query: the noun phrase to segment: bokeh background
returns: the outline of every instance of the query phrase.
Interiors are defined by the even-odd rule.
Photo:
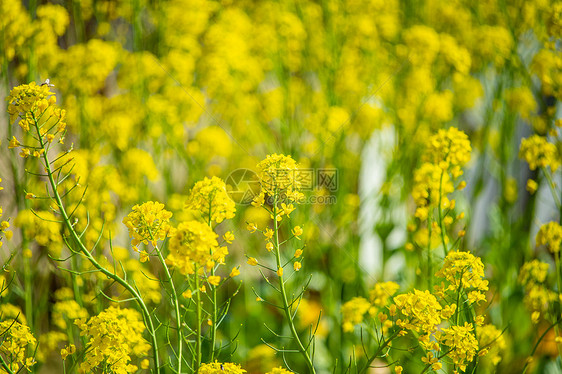
[[[107,251],[110,234],[114,244],[128,249],[128,235],[121,221],[134,204],[154,199],[164,203],[178,222],[190,216],[182,208],[190,188],[205,175],[225,178],[239,168],[254,170],[256,163],[272,152],[290,155],[305,168],[337,170],[337,189],[316,183],[307,196],[334,196],[300,205],[291,218],[304,227],[305,262],[296,283],[313,276],[299,314],[303,329],[323,314],[317,334],[317,362],[323,373],[359,351],[360,334],[343,332],[340,306],[353,297],[365,295],[376,281],[398,281],[403,291],[426,284],[419,270],[422,253],[407,250],[417,234],[408,229],[415,207],[411,197],[413,175],[429,136],[441,128],[456,127],[469,135],[473,150],[465,175],[468,188],[455,194],[459,208],[466,213],[466,234],[461,246],[482,257],[490,284],[488,319],[504,333],[506,346],[495,372],[518,373],[547,322],[532,323],[517,276],[524,261],[536,258],[554,264],[552,255],[533,240],[541,223],[560,219],[545,178],[518,158],[520,139],[535,134],[550,136],[557,147],[562,81],[560,42],[562,27],[562,2],[543,0],[446,0],[402,1],[323,0],[315,1],[105,0],[43,1],[1,0],[0,5],[0,97],[18,84],[49,79],[61,105],[67,112],[68,132],[64,146],[74,148],[75,173],[88,188],[77,214],[80,226],[89,220],[86,241],[93,245],[103,225],[104,231],[100,252]],[[64,246],[58,225],[38,220],[29,210],[50,211],[45,202],[25,199],[25,191],[44,191],[43,182],[22,172],[35,166],[7,149],[9,139],[20,132],[4,114],[0,119],[2,187],[0,194],[4,217],[10,217],[15,237],[3,244],[3,261],[15,252],[10,268],[17,269],[13,291],[1,301],[20,307],[36,335],[48,343],[38,373],[58,372],[56,331],[66,331],[55,321],[56,290],[67,285],[67,276],[47,254],[61,255]],[[271,218],[257,207],[238,204],[236,217],[218,229],[235,232],[236,240],[230,248],[229,264],[240,265],[242,283],[222,332],[224,339],[237,341],[223,353],[226,360],[242,363],[250,373],[264,372],[284,360],[261,341],[276,341],[264,324],[282,326],[281,314],[256,301],[251,287],[266,295],[272,292],[245,259],[263,252],[262,239],[247,234],[246,221],[264,226]],[[539,347],[532,368],[538,372],[561,372],[552,333]],[[94,295],[104,280],[88,279],[83,291]],[[525,188],[529,177],[538,181],[538,191],[531,195]],[[26,287],[33,288],[33,308],[22,296]],[[232,294],[240,284],[234,282],[224,289],[224,296]],[[154,303],[160,303],[163,293],[153,286]],[[86,307],[92,314],[101,307],[94,303]],[[145,265],[147,271],[158,272],[154,264]],[[125,249],[123,256],[139,256]],[[140,273],[134,264],[128,271]],[[560,172],[553,179],[560,185]]]

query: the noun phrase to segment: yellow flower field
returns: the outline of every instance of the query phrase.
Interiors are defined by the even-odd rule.
[[[305,0],[301,1],[161,0],[1,0],[0,5],[0,85],[4,104],[0,121],[0,373],[190,373],[307,374],[340,373],[562,373],[562,39],[562,2],[551,0],[421,1]]]

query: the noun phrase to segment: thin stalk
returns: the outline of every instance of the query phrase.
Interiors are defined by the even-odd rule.
[[[166,278],[170,284],[170,287],[172,291],[173,300],[175,309],[177,330],[178,340],[178,373],[182,374],[181,373],[182,359],[182,350],[183,338],[182,329],[181,316],[178,297],[174,283],[171,275],[160,250],[156,245],[155,249],[159,259],[164,269]]]
[[[529,358],[532,358],[541,342],[547,334],[551,329],[559,324],[562,320],[562,318],[560,318],[555,322],[548,328],[547,328],[539,338],[529,356]],[[525,374],[529,364],[529,360],[528,359],[524,366],[521,374]]]
[[[454,349],[452,347],[451,349],[445,352],[438,357],[436,358],[439,360],[446,356],[449,353]],[[422,374],[426,372],[429,368],[431,368],[433,364],[430,364],[428,363],[420,374]]]
[[[25,311],[26,317],[31,331],[33,331],[34,322],[33,313],[33,300],[32,296],[33,288],[32,273],[30,267],[30,263],[31,259],[26,257],[25,256],[23,260],[24,264],[24,273]]]
[[[217,314],[217,287],[213,285],[210,285],[212,296],[212,308],[211,323],[212,321],[211,330],[211,353],[210,351],[211,358],[211,362],[215,361],[214,360],[217,328],[216,324],[218,319]],[[212,199],[209,199],[209,205],[208,226],[212,229],[212,217],[211,213],[212,203]],[[215,276],[215,266],[211,270],[211,276]]]
[[[212,317],[211,336],[211,362],[215,361],[214,360],[215,349],[216,339],[216,333],[217,329],[216,325],[217,321],[217,293],[216,286],[211,285],[212,299],[213,305],[212,310],[212,314],[211,319]],[[214,276],[215,272],[214,266],[210,273]]]
[[[83,305],[82,294],[80,290],[80,287],[76,279],[77,279],[77,275],[75,273],[71,273],[71,279],[74,295],[77,300],[78,304],[82,307],[85,305]],[[74,257],[73,255],[71,261],[72,266],[72,270],[77,271],[78,271],[78,266],[75,255]]]
[[[13,372],[5,361],[3,357],[0,354],[0,365],[5,369],[7,373],[12,374],[14,374],[14,372]]]
[[[560,267],[560,252],[556,250],[555,255],[556,276],[557,280],[558,292],[559,299],[560,299],[560,295],[562,288],[561,289]],[[558,342],[556,344],[560,356],[562,357],[562,344]],[[557,325],[555,328],[555,332],[557,337],[561,336],[560,335],[560,327]],[[558,308],[557,306],[558,311],[557,315],[560,315],[560,311],[559,313],[560,307],[558,303]]]
[[[445,171],[443,170],[442,170],[440,178],[439,191],[439,200],[438,213],[439,227],[440,227],[442,243],[445,257],[446,257],[448,253],[448,249],[445,238],[445,232],[443,224],[442,207],[442,189],[443,179]]]
[[[462,287],[462,279],[464,271],[460,274],[459,286],[457,290],[456,308],[455,313],[455,323],[458,327],[459,323],[460,311],[459,312],[460,306],[460,302]]]
[[[556,191],[556,187],[552,179],[552,177],[546,168],[542,168],[544,174],[548,182],[549,187],[550,187],[553,198],[557,207],[561,212],[562,210],[562,206],[560,200]]]
[[[139,294],[132,286],[116,274],[111,272],[98,263],[83,243],[71,223],[59,193],[57,189],[57,185],[54,179],[43,138],[40,133],[38,121],[33,114],[34,125],[41,148],[46,150],[42,155],[50,186],[51,186],[54,197],[65,225],[81,253],[89,260],[92,265],[102,273],[122,286],[129,291],[139,306],[145,318],[145,324],[149,331],[151,337],[153,354],[154,368],[155,373],[159,374],[160,372],[158,353],[158,345],[156,339],[156,335],[151,316],[149,310]]]
[[[310,356],[302,343],[296,330],[290,309],[283,279],[283,274],[278,273],[279,281],[279,288],[282,298],[284,312],[290,328],[293,337],[297,343],[298,349],[304,358],[310,373],[315,374],[316,372]],[[278,196],[276,193],[274,201],[273,208],[274,231],[277,268],[281,268],[281,261],[278,230],[277,211]]]
[[[431,242],[432,230],[431,209],[428,213],[428,218],[427,222],[428,230],[428,242],[427,246],[428,258],[428,289],[432,290],[432,271],[431,250]]]
[[[202,354],[201,353],[201,321],[202,317],[201,298],[201,293],[198,274],[199,266],[195,263],[195,283],[196,291],[195,295],[196,301],[196,324],[197,322],[196,330],[196,352],[195,369],[196,373],[200,367]]]
[[[366,364],[362,369],[360,372],[360,374],[366,373],[370,367],[371,363],[381,354],[382,350],[386,348],[394,338],[398,335],[401,330],[396,330],[387,340],[386,339],[382,345],[380,345],[378,349],[373,356],[369,357]]]

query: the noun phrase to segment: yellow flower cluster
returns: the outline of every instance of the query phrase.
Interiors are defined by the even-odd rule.
[[[501,360],[503,354],[507,347],[505,339],[502,332],[493,325],[488,324],[477,328],[476,329],[476,333],[478,337],[478,342],[480,347],[488,351],[487,355],[483,358],[485,363],[489,362],[493,366],[497,366]]]
[[[213,363],[203,363],[199,369],[197,374],[241,374],[246,373],[246,370],[242,369],[240,365],[233,363],[223,363],[215,362]]]
[[[536,245],[539,246],[544,245],[550,252],[555,253],[560,252],[560,246],[562,243],[562,226],[556,222],[553,221],[548,223],[541,226],[536,236]]]
[[[262,190],[259,196],[256,197],[254,201],[259,205],[263,205],[264,195],[285,197],[290,201],[298,202],[302,199],[303,195],[299,190],[302,184],[299,166],[295,160],[293,160],[291,156],[287,156],[280,154],[267,155],[267,158],[257,164],[258,176],[260,180]]]
[[[56,96],[50,90],[49,84],[38,85],[34,82],[18,86],[12,89],[8,98],[8,112],[10,115],[10,122],[14,122],[19,117],[19,124],[25,133],[30,132],[35,140],[40,135],[39,145],[46,145],[52,142],[57,135],[61,136],[60,142],[62,142],[66,128],[66,111],[61,109],[56,106]],[[40,157],[45,150],[40,147],[36,149],[36,145],[22,146],[20,156],[25,157],[29,156]],[[22,143],[14,136],[10,142],[9,148],[14,148],[19,147]],[[38,129],[34,129],[37,124]]]
[[[77,319],[84,319],[88,317],[88,313],[86,309],[82,307],[74,300],[62,300],[55,303],[53,307],[53,313],[52,315],[53,323],[61,329],[66,330],[68,325],[67,324],[68,321],[73,321]]]
[[[20,307],[9,303],[5,303],[0,305],[0,313],[1,319],[5,321],[12,320],[16,320],[23,325],[27,325],[27,320]],[[6,288],[6,285],[2,286]]]
[[[452,359],[454,365],[464,372],[467,366],[473,359],[477,352],[479,347],[478,342],[474,334],[474,329],[473,325],[465,322],[464,326],[452,326],[449,328],[443,328],[438,338],[443,345],[449,348],[444,349],[448,351],[447,356]]]
[[[64,361],[70,355],[74,354],[76,352],[76,348],[74,344],[70,344],[70,345],[62,349],[61,350],[61,357]]]
[[[549,96],[553,96],[560,100],[562,99],[562,76],[560,73],[560,67],[562,63],[562,52],[554,47],[547,47],[542,49],[535,55],[530,69],[537,75],[541,82],[541,90],[544,95]],[[556,45],[553,42],[551,46]]]
[[[189,197],[185,205],[185,209],[199,211],[204,221],[220,223],[225,219],[232,219],[236,210],[234,202],[228,195],[226,191],[226,187],[224,181],[216,177],[209,178],[205,177],[202,181],[197,182],[190,192]]]
[[[521,267],[518,278],[518,282],[524,287],[525,293],[523,301],[526,306],[533,314],[533,322],[538,322],[541,313],[548,311],[552,303],[556,300],[557,296],[554,292],[549,289],[545,283],[547,278],[549,265],[536,259],[529,262],[527,262]]]
[[[396,321],[396,326],[402,329],[399,334],[404,336],[407,330],[413,331],[419,335],[418,341],[421,347],[428,352],[426,357],[422,357],[422,361],[434,370],[439,370],[442,366],[439,357],[434,356],[433,351],[440,351],[450,358],[459,370],[464,371],[469,363],[473,361],[476,354],[484,355],[488,352],[485,348],[480,352],[473,325],[482,326],[485,317],[477,314],[474,318],[474,324],[470,321],[452,323],[446,327],[440,324],[452,317],[460,306],[454,303],[449,305],[450,300],[462,300],[467,299],[469,304],[485,299],[484,293],[488,288],[488,283],[484,278],[484,267],[480,259],[467,252],[451,251],[446,257],[442,268],[435,275],[446,280],[436,287],[434,295],[428,291],[420,291],[416,289],[412,292],[394,297],[394,304],[390,308],[391,316],[399,312],[399,317]]]
[[[521,141],[519,152],[519,157],[525,160],[529,164],[529,168],[532,170],[539,168],[543,168],[550,167],[552,171],[556,171],[560,164],[560,158],[556,146],[548,141],[546,138],[538,135],[534,135]]]
[[[346,332],[352,332],[355,326],[363,322],[364,315],[368,312],[370,316],[374,316],[391,301],[391,297],[398,291],[399,287],[397,283],[390,281],[386,282],[377,282],[369,292],[369,300],[361,297],[355,297],[349,301],[343,304],[341,309],[343,324],[343,330]],[[379,318],[382,323],[385,330],[392,325],[392,322],[386,319],[386,316],[379,315]]]
[[[50,354],[56,352],[60,348],[60,344],[68,342],[68,335],[65,333],[57,331],[50,331],[40,335],[38,339],[40,343],[38,347],[36,357],[37,361],[43,363],[47,361]]]
[[[441,315],[442,308],[435,296],[428,291],[422,291],[415,289],[414,291],[394,297],[394,302],[398,311],[399,311],[402,317],[396,320],[396,325],[403,329],[415,331],[421,334],[430,334],[435,330],[436,326],[440,324],[442,320]]]
[[[166,260],[168,264],[177,268],[183,275],[195,274],[195,267],[206,267],[210,269],[217,263],[223,263],[225,257],[228,253],[227,247],[219,247],[217,241],[218,235],[206,224],[195,221],[187,221],[179,224],[169,241],[169,248],[170,252]]]
[[[449,202],[447,194],[454,192],[454,186],[450,178],[448,173],[444,172],[438,165],[431,163],[423,163],[420,168],[415,171],[414,178],[414,186],[412,192],[412,196],[417,207],[415,216],[422,221],[428,219],[429,209],[438,207],[440,200],[442,205]]]
[[[118,374],[135,373],[139,368],[135,365],[131,364],[132,356],[139,358],[144,358],[151,347],[142,336],[145,327],[142,317],[137,311],[130,309],[122,309],[114,307],[109,307],[96,316],[91,317],[87,322],[83,319],[75,322],[81,330],[81,335],[90,337],[86,348],[84,360],[80,366],[80,371],[91,372],[98,368],[104,367],[114,373]]]
[[[443,211],[442,221],[443,227],[438,225],[432,228],[432,236],[439,237],[441,230],[448,227],[454,222],[454,218],[448,214],[455,208],[455,200],[449,200],[448,195],[458,189],[462,189],[466,184],[463,180],[455,188],[454,181],[463,174],[462,167],[469,162],[471,155],[471,146],[467,135],[453,126],[446,130],[441,129],[434,135],[430,137],[422,158],[424,162],[414,173],[412,196],[416,205],[415,217],[421,222],[426,221],[432,209],[437,208]],[[419,232],[427,242],[428,235],[423,234],[427,228],[420,227]]]
[[[484,292],[488,290],[488,281],[484,279],[484,266],[481,259],[473,255],[469,252],[457,251],[450,251],[446,257],[442,267],[435,275],[446,280],[449,284],[446,288],[444,284],[435,288],[441,294],[447,291],[458,292],[466,292],[469,303],[486,301]]]
[[[342,317],[343,325],[343,329],[345,332],[349,332],[353,331],[354,326],[361,323],[363,319],[364,314],[372,307],[369,301],[361,297],[354,297],[349,301],[343,304],[341,308]]]
[[[121,168],[124,172],[123,179],[132,185],[145,182],[144,176],[150,181],[154,181],[158,179],[159,175],[159,172],[150,153],[144,150],[136,148],[133,148],[126,151],[121,160]],[[135,193],[137,189],[130,187],[129,200],[126,201],[136,201],[138,193]]]
[[[374,286],[369,292],[369,299],[372,305],[377,308],[381,308],[385,307],[388,303],[391,297],[399,290],[400,286],[396,282],[389,281],[385,282],[377,282]]]
[[[19,372],[23,367],[31,372],[31,368],[35,363],[35,361],[31,354],[28,355],[28,349],[31,350],[36,344],[36,340],[30,331],[29,327],[13,320],[6,320],[1,322],[0,323],[0,331],[2,331],[2,338],[0,341],[0,353],[12,372]]]
[[[118,43],[93,38],[87,42],[73,45],[65,50],[61,50],[53,70],[59,86],[65,92],[76,94],[93,95],[97,92],[103,89],[106,83],[105,79],[115,68],[118,62],[122,48]],[[83,83],[79,85],[71,83],[75,80],[79,80]],[[64,78],[63,80],[60,72],[64,72]]]
[[[525,286],[531,283],[544,283],[547,277],[548,273],[549,264],[536,259],[529,262],[527,262],[521,267],[518,278],[519,283]]]
[[[430,137],[424,156],[424,161],[437,165],[444,170],[449,170],[455,179],[463,173],[461,168],[470,161],[471,153],[471,146],[467,135],[453,126],[446,130],[441,129],[434,135]]]
[[[123,220],[129,231],[129,235],[132,239],[131,244],[136,247],[141,243],[148,244],[149,242],[155,247],[158,240],[163,240],[170,235],[171,229],[169,223],[172,213],[164,209],[164,204],[156,202],[150,201],[139,205],[135,205],[132,210]]]
[[[22,120],[19,125],[26,131],[29,131],[30,125],[27,121],[33,121],[33,117],[38,119],[43,113],[47,107],[56,103],[56,97],[54,93],[50,91],[50,85],[46,84],[38,85],[34,82],[33,82],[15,87],[10,91],[10,95],[7,99],[8,103],[8,108],[7,110],[10,116],[10,121],[14,122],[19,116]]]

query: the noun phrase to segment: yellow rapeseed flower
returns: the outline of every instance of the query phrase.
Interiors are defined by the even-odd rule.
[[[525,160],[529,164],[529,168],[532,170],[539,168],[543,168],[550,167],[552,171],[556,171],[560,164],[560,157],[557,149],[555,145],[551,143],[544,137],[538,135],[534,135],[529,138],[522,139],[519,152],[519,157]]]
[[[185,204],[186,209],[200,212],[202,218],[206,223],[208,219],[213,222],[219,223],[226,219],[232,219],[236,210],[234,201],[228,196],[224,181],[217,177],[207,178],[206,176],[203,180],[196,183],[190,192],[187,202]]]
[[[221,277],[219,276],[208,276],[207,279],[208,283],[216,287],[217,286],[220,284]]]
[[[341,308],[343,327],[344,332],[352,332],[355,326],[361,323],[363,319],[364,314],[368,311],[371,306],[368,300],[361,297],[354,297],[349,301],[343,304]]]
[[[440,343],[447,347],[448,352],[447,356],[452,359],[453,363],[462,371],[466,371],[466,366],[472,361],[478,350],[478,342],[473,332],[474,328],[472,324],[465,322],[464,326],[452,326],[449,328],[442,329],[442,334],[440,337]]]
[[[541,226],[536,236],[536,245],[538,246],[543,245],[547,247],[550,252],[555,253],[560,251],[560,247],[562,243],[562,226],[556,222],[550,222]]]
[[[12,364],[11,367],[14,372],[18,372],[21,366],[31,371],[29,368],[35,364],[32,355],[32,349],[36,344],[36,339],[32,334],[29,327],[13,320],[5,320],[0,323],[0,329],[3,333],[2,340],[0,344],[0,353],[5,357],[9,357]]]
[[[298,202],[303,195],[299,192],[301,185],[299,166],[295,160],[293,160],[291,156],[287,156],[280,154],[267,155],[267,157],[257,165],[258,173],[262,187],[262,191],[271,196],[283,194],[289,199],[293,201]],[[291,211],[288,206],[286,211]]]
[[[169,241],[169,248],[170,252],[165,260],[170,265],[177,268],[183,275],[193,274],[195,271],[195,265],[202,267],[207,265],[210,261],[223,263],[225,255],[229,252],[224,249],[219,248],[217,240],[218,235],[206,224],[196,221],[187,221],[179,224]]]
[[[240,365],[232,363],[220,363],[216,361],[213,363],[203,363],[199,369],[198,374],[241,374],[246,373],[246,370],[242,369]]]
[[[441,129],[428,140],[428,145],[424,155],[424,161],[432,163],[441,167],[445,170],[454,170],[453,175],[454,179],[462,174],[460,168],[470,161],[471,153],[471,146],[467,135],[453,126],[446,130]]]
[[[136,247],[141,243],[148,244],[149,242],[155,247],[158,240],[163,240],[170,235],[171,229],[169,223],[172,213],[164,209],[164,204],[151,201],[138,205],[133,206],[132,210],[123,220],[129,231],[129,235],[132,239],[131,244]]]

